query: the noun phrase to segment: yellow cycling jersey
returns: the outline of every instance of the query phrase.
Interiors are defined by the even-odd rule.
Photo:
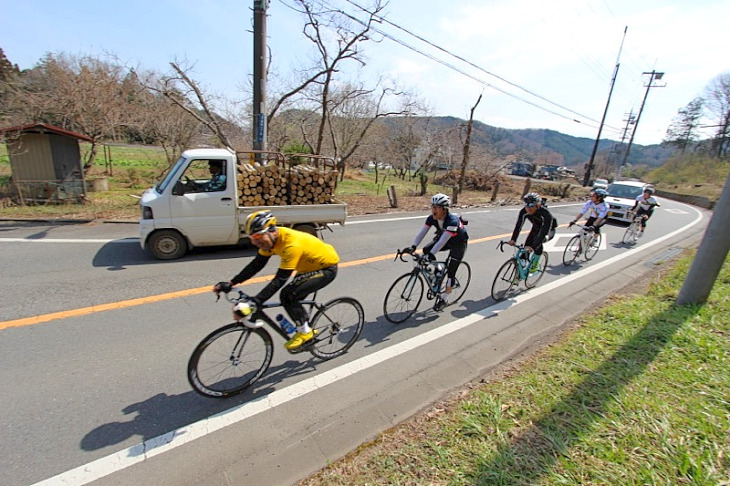
[[[264,256],[278,255],[282,258],[279,268],[285,270],[294,270],[298,273],[307,273],[335,265],[339,262],[339,257],[334,247],[307,233],[283,227],[277,227],[278,235],[277,240],[272,249],[268,250],[259,249],[259,253]]]

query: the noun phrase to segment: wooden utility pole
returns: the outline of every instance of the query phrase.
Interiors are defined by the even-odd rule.
[[[617,58],[617,62],[614,69],[607,101],[601,121],[599,129],[589,161],[586,165],[583,182],[583,187],[587,186],[590,182],[593,166],[599,143],[602,130],[609,107],[612,94],[617,76],[620,66],[619,60],[628,27],[626,26]]]
[[[643,75],[649,74],[650,76],[642,103],[637,116],[627,148],[620,166],[620,169],[626,165],[632,145],[636,131],[638,127],[640,119],[642,113],[648,96],[649,90],[653,87],[663,87],[667,85],[658,85],[654,84],[654,80],[661,80],[665,73],[653,71],[649,72],[644,72]]]

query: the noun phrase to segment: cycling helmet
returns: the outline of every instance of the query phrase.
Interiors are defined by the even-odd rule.
[[[257,211],[249,215],[246,220],[244,228],[246,233],[249,235],[266,232],[275,227],[277,221],[275,216],[269,211],[261,210],[262,211]]]
[[[644,186],[643,192],[647,192],[651,195],[653,195],[654,191],[654,188],[650,186],[646,186],[645,188]]]
[[[440,206],[446,208],[450,207],[450,197],[444,194],[440,193],[438,193],[431,198],[431,204],[435,206]]]
[[[526,194],[523,198],[524,203],[528,207],[534,207],[538,205],[541,201],[539,194],[535,192],[533,192]]]
[[[600,188],[598,188],[593,191],[599,198],[604,199],[608,194],[609,193],[605,190]]]

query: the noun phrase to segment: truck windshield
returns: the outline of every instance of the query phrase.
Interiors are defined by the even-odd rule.
[[[180,157],[164,176],[160,182],[155,186],[156,191],[161,194],[169,184],[174,176],[177,172],[177,169],[187,160],[183,157]]]

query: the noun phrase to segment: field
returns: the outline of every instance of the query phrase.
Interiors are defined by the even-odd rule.
[[[7,196],[10,173],[9,160],[4,146],[0,146],[0,218],[11,219],[69,219],[132,220],[140,218],[139,199],[145,190],[153,185],[164,173],[168,166],[164,152],[157,147],[127,146],[109,146],[106,152],[100,151],[95,164],[87,174],[87,181],[99,178],[107,178],[109,190],[101,192],[88,192],[85,204],[38,205],[26,206],[14,204]],[[424,196],[419,195],[420,185],[415,181],[403,180],[381,170],[377,184],[374,172],[348,168],[344,179],[338,185],[336,197],[348,204],[348,214],[355,215],[429,209],[429,196],[440,191],[452,196],[453,188],[430,183]],[[499,191],[494,202],[492,191],[465,190],[458,198],[460,208],[506,204],[518,204],[527,180],[502,177]],[[536,190],[551,200],[556,200],[559,193],[555,184],[532,181],[531,190]],[[388,186],[395,186],[399,207],[391,207],[387,193]],[[586,190],[577,186],[570,191],[570,198],[584,198]],[[438,174],[428,174],[431,181]],[[82,144],[82,152],[89,149]]]

